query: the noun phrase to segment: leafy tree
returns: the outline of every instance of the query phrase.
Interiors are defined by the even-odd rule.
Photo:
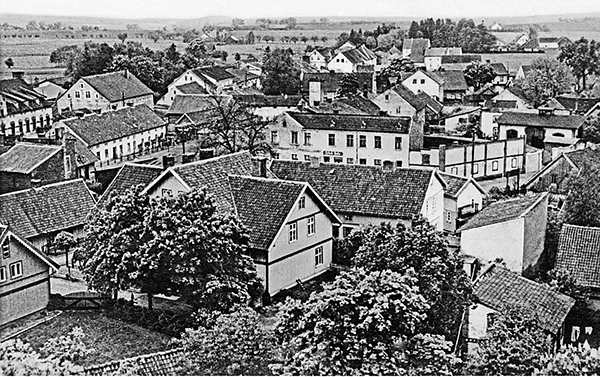
[[[26,28],[28,30],[39,30],[39,26],[37,22],[33,20],[32,20],[27,23]]]
[[[234,56],[234,60],[239,63],[239,62],[241,59],[241,57],[239,53],[237,51],[236,54]]]
[[[594,376],[600,374],[600,357],[598,349],[591,349],[587,347],[577,347],[569,346],[561,349],[555,354],[547,359],[547,363],[540,373],[542,375],[571,375],[575,376],[588,375]]]
[[[244,20],[242,19],[237,18],[233,18],[232,21],[232,25],[234,28],[238,28],[239,26],[243,26],[244,24]]]
[[[303,35],[303,36],[300,37],[300,40],[305,44],[307,43],[309,39],[308,38],[308,37]]]
[[[160,67],[159,64],[149,57],[143,56],[138,56],[131,58],[125,55],[116,55],[110,68],[110,71],[128,70],[152,90],[159,93],[165,90],[163,78],[164,76],[164,68]]]
[[[320,39],[324,45],[328,40],[328,37],[326,36],[322,36]]]
[[[573,74],[582,84],[580,91],[585,90],[587,76],[600,73],[599,44],[594,40],[589,41],[583,37],[571,44],[561,46],[558,58],[559,61],[563,62],[572,69]]]
[[[78,45],[71,45],[69,46],[63,46],[53,51],[50,55],[50,62],[57,64],[66,64],[73,56],[78,50]]]
[[[456,336],[464,307],[470,303],[471,282],[462,268],[462,262],[457,252],[449,249],[443,235],[423,218],[417,218],[412,221],[412,226],[408,228],[401,224],[393,227],[388,223],[384,223],[379,226],[370,226],[357,232],[362,232],[363,242],[356,251],[352,261],[354,268],[363,268],[368,271],[380,271],[389,270],[402,274],[414,270],[421,293],[426,299],[431,308],[427,313],[427,317],[419,326],[419,332],[444,335],[450,339]],[[360,239],[360,235],[355,235],[355,239]]]
[[[160,30],[155,30],[157,31],[152,31],[148,33],[148,37],[156,43],[160,39],[161,35],[162,34]]]
[[[64,231],[60,231],[54,239],[54,244],[57,250],[61,250],[65,252],[65,259],[66,265],[68,269],[68,275],[71,276],[70,266],[68,256],[69,252],[73,247],[77,245],[77,241],[74,236],[70,233]]]
[[[532,101],[535,107],[540,106],[548,100],[555,97],[559,94],[570,91],[570,86],[573,81],[573,77],[569,69],[565,64],[550,58],[538,58],[533,61],[531,71],[523,81],[521,86],[529,100]]]
[[[444,336],[427,334],[417,334],[406,342],[400,361],[401,375],[422,376],[445,376],[454,374],[460,367],[460,360],[452,353],[452,342],[444,340]]]
[[[6,66],[10,69],[11,68],[14,66],[14,62],[12,58],[10,57],[8,58],[4,61]]]
[[[247,36],[247,40],[246,38],[248,44],[254,44],[255,42],[255,37],[253,31],[250,31]]]
[[[128,37],[127,33],[118,33],[117,36],[120,41],[121,39],[121,43],[125,43],[125,41],[127,38]]]
[[[5,376],[8,375],[66,375],[81,372],[82,368],[75,364],[82,360],[94,350],[87,348],[83,342],[84,335],[81,328],[74,327],[69,334],[56,338],[49,339],[41,350],[41,354],[35,351],[30,344],[22,342],[20,339],[13,339],[0,343],[0,374]]]
[[[108,70],[112,63],[114,53],[114,49],[105,43],[100,44],[89,41],[85,42],[83,50],[79,49],[72,55],[70,60],[67,63],[67,74],[71,76],[75,81],[81,77],[100,73],[108,71]]]
[[[416,21],[412,21],[410,27],[409,26],[408,37],[411,38],[418,38],[422,36],[420,33],[419,25]]]
[[[264,62],[263,69],[264,77],[262,81],[263,88],[263,92],[268,95],[279,94],[297,94],[300,86],[300,73],[293,62],[291,54],[284,50],[277,48],[269,53]]]
[[[318,41],[319,41],[319,37],[315,35],[314,35],[310,37],[311,38],[309,39],[315,43]]]
[[[425,318],[425,313],[429,306],[425,299],[419,292],[416,279],[411,272],[404,275],[389,270],[370,272],[358,269],[354,269],[347,272],[342,272],[335,281],[325,286],[322,292],[312,294],[305,304],[297,300],[288,299],[282,309],[282,317],[277,329],[278,334],[286,342],[285,347],[288,351],[283,364],[283,372],[287,374],[331,375],[366,374],[398,374],[397,347],[404,338],[414,335],[419,322]]]
[[[388,81],[393,78],[394,78],[400,82],[401,75],[405,72],[415,72],[416,70],[414,63],[408,58],[396,58],[391,61],[390,64],[381,71],[381,77]]]
[[[354,73],[350,73],[348,74],[344,74],[340,80],[340,86],[336,94],[337,97],[343,97],[355,95],[359,92],[359,83],[357,75]]]
[[[489,64],[483,64],[477,61],[474,61],[467,66],[464,70],[465,79],[468,85],[474,87],[475,91],[479,90],[483,86],[488,83],[491,83],[496,76],[492,68]]]
[[[262,317],[252,309],[245,307],[233,313],[219,316],[213,325],[208,327],[200,326],[197,330],[187,329],[180,339],[176,340],[176,345],[184,348],[186,355],[180,368],[176,374],[181,375],[267,375],[271,374],[269,365],[280,361],[282,353],[274,331],[266,326]]]
[[[483,375],[530,375],[544,368],[547,355],[551,350],[552,344],[547,335],[541,328],[536,315],[524,308],[518,307],[509,307],[498,311],[494,316],[486,336],[479,341],[475,354],[467,359],[465,370],[466,374]]]
[[[566,201],[563,208],[564,223],[583,226],[600,227],[600,197],[596,194],[600,189],[600,169],[598,166],[585,163],[582,166],[578,175],[568,179],[566,186],[569,191]]]
[[[586,142],[590,142],[596,144],[600,143],[600,118],[596,115],[590,115],[585,119],[583,127],[583,133],[582,140]]]

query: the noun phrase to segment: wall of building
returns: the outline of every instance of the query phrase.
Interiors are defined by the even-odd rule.
[[[563,186],[564,181],[567,176],[576,172],[572,165],[563,157],[561,157],[561,160],[555,163],[554,166],[550,168],[541,174],[536,180],[536,181],[529,185],[529,189],[531,189],[540,192],[545,191],[549,191],[550,185],[555,184],[560,191]]]
[[[428,71],[433,71],[439,69],[442,65],[441,60],[442,60],[441,56],[425,56],[424,59],[425,66]]]
[[[494,137],[495,133],[499,133],[498,123],[497,125],[496,121],[502,113],[496,112],[482,112],[480,120],[480,129],[485,137]]]
[[[417,71],[417,72],[403,81],[403,84],[408,88],[415,93],[422,91],[435,98],[441,101],[444,97],[443,90],[440,85],[424,73],[421,71]]]
[[[506,267],[511,270],[516,272],[521,273],[524,253],[524,222],[523,218],[518,218],[512,220],[462,231],[460,244],[462,253],[476,257],[486,262],[490,262],[500,258],[506,263]]]
[[[525,233],[523,263],[523,270],[530,274],[534,273],[544,248],[545,237],[547,222],[547,216],[548,198],[546,195],[545,199],[541,200],[538,204],[527,213],[524,218]]]
[[[389,89],[379,95],[372,100],[381,110],[386,112],[389,116],[414,116],[417,110],[411,105],[402,97],[395,91],[391,89]]]
[[[444,221],[443,217],[444,213],[444,189],[440,181],[434,177],[432,177],[425,198],[421,212],[422,216],[428,220],[438,231],[442,231],[444,228]]]
[[[458,216],[458,211],[457,200],[451,197],[445,196],[444,199],[444,217],[443,215],[444,221],[444,231],[451,232],[456,231],[456,223]]]
[[[168,174],[156,185],[148,192],[149,196],[154,198],[168,196],[174,196],[188,191],[188,189],[184,187],[180,180],[176,178],[171,174]]]
[[[38,93],[44,95],[48,100],[52,100],[56,99],[67,90],[62,87],[51,82],[45,82],[33,89]]]
[[[355,72],[356,66],[351,62],[347,58],[341,54],[337,54],[327,65],[329,71],[339,72],[346,73],[350,73]]]
[[[48,304],[50,288],[49,283],[49,270],[48,265],[43,262],[30,251],[16,241],[10,241],[10,256],[7,260],[0,255],[0,267],[6,267],[8,280],[4,282],[0,283],[0,309],[0,326],[17,319],[45,308]],[[10,278],[10,264],[14,263],[21,260],[23,276],[13,279]]]
[[[396,219],[372,216],[353,214],[340,212],[336,212],[342,221],[342,226],[340,230],[339,236],[343,237],[354,229],[365,227],[369,225],[373,225],[377,226],[384,222],[389,223],[393,226],[396,226],[399,222],[406,226],[410,226],[410,220],[402,219]]]
[[[319,53],[315,51],[314,52],[310,54],[309,61],[312,66],[318,69],[325,68],[327,67],[327,63],[325,58]]]
[[[28,174],[24,174],[11,172],[4,172],[0,171],[0,194],[32,188],[31,179],[40,179],[40,185],[45,185],[65,180],[64,155],[62,150],[56,153],[43,163]]]
[[[4,136],[11,136],[23,134],[30,132],[35,132],[37,127],[50,127],[52,123],[52,108],[50,107],[30,111],[7,115],[0,118],[0,124],[2,124],[2,129],[0,129],[0,134],[4,128]],[[21,132],[21,127],[24,132]]]
[[[141,149],[140,146],[143,146],[143,151],[147,148],[146,143],[154,141],[154,144],[158,142],[159,137],[165,138],[166,132],[166,125],[133,135],[91,146],[89,148],[102,162],[119,158],[123,155],[127,155],[135,153],[140,153]]]
[[[475,304],[470,307],[468,315],[467,338],[472,339],[481,339],[487,335],[488,319],[488,315],[496,312],[496,311],[482,304]],[[469,342],[467,351],[470,355],[474,352],[478,344],[474,342]]]

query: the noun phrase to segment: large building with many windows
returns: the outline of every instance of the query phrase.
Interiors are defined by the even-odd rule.
[[[45,97],[33,90],[31,86],[24,81],[20,75],[16,75],[16,77],[0,80],[0,135],[11,137],[15,138],[29,133],[36,132],[42,129],[49,128],[51,124],[52,110],[51,105],[47,102]]]
[[[413,123],[410,117],[396,117],[334,114],[309,114],[293,112],[288,112],[279,117],[268,129],[267,138],[276,154],[276,159],[299,161],[310,161],[312,157],[318,157],[321,162],[329,163],[369,165],[374,166],[393,165],[397,167],[408,166],[409,149],[419,149],[422,145],[422,124]]]

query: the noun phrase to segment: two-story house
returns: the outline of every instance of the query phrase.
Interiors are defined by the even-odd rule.
[[[424,60],[426,52],[431,46],[430,40],[427,38],[407,38],[403,40],[402,47],[402,58],[407,58],[411,60],[416,66],[425,66]]]
[[[314,159],[310,162],[272,160],[270,169],[278,177],[286,180],[307,182],[319,192],[323,198],[340,217],[342,221],[342,229],[341,236],[345,236],[358,227],[371,224],[378,225],[382,222],[389,222],[393,224],[402,223],[409,227],[414,216],[422,216],[439,230],[443,231],[444,191],[446,184],[434,169],[380,167],[353,165],[339,165],[328,163],[322,164]]]
[[[510,80],[509,72],[505,64],[501,62],[490,63],[489,60],[487,62],[490,66],[494,72],[495,76],[492,82],[494,89],[498,93],[505,89],[509,84],[509,78]]]
[[[220,94],[229,89],[233,89],[235,76],[224,67],[216,66],[207,66],[188,70],[182,74],[169,84],[167,92],[157,103],[162,105],[169,106],[171,105],[176,95],[181,94],[181,89],[176,89],[184,85],[194,82],[200,86],[202,90],[206,91],[209,94]]]
[[[49,303],[50,293],[50,273],[58,271],[59,266],[45,255],[37,248],[24,238],[5,225],[0,224],[0,328],[13,321],[45,309]]]
[[[115,110],[136,105],[144,104],[151,108],[154,106],[154,99],[152,90],[142,83],[135,75],[131,74],[128,70],[106,73],[82,77],[78,80],[65,92],[58,97],[56,105],[59,112],[86,109],[100,111]]]
[[[333,101],[336,97],[340,88],[344,73],[337,72],[319,72],[317,73],[305,73],[302,78],[302,84],[301,93],[309,98],[309,106],[318,106],[320,103]],[[376,76],[374,72],[360,72],[355,74],[358,81],[358,90],[363,96],[367,97],[376,93],[377,87],[375,80]]]
[[[318,69],[327,69],[327,64],[331,59],[333,55],[331,48],[327,47],[323,47],[321,48],[316,48],[310,52],[306,55],[309,64]]]
[[[289,112],[282,115],[273,123],[267,127],[267,138],[276,154],[276,159],[310,161],[310,157],[315,157],[324,162],[381,166],[387,164],[392,164],[398,167],[407,166],[409,152],[413,147],[418,149],[422,144],[423,136],[422,129],[416,129],[421,125],[411,122],[411,117],[395,117],[333,114],[312,114]]]
[[[444,195],[444,231],[450,232],[454,232],[461,226],[471,217],[483,208],[483,200],[487,194],[485,190],[471,177],[464,177],[440,172],[440,175],[446,184]]]
[[[300,281],[306,281],[328,270],[331,264],[334,225],[339,225],[341,221],[310,185],[303,182],[289,182],[276,179],[267,169],[266,159],[255,161],[248,152],[240,152],[172,167],[170,167],[144,189],[151,197],[170,196],[203,187],[210,193],[219,212],[236,214],[244,226],[248,228],[250,239],[247,253],[253,257],[259,275],[263,280],[265,287],[265,296],[270,296],[295,285]]]
[[[365,46],[362,45],[354,49],[339,51],[328,63],[326,68],[330,71],[344,73],[349,73],[358,72],[360,68],[358,67],[372,67],[373,71],[377,61],[377,56]]]
[[[424,57],[424,61],[426,70],[430,71],[434,71],[439,69],[442,65],[442,56],[452,55],[451,56],[463,54],[461,47],[436,47],[434,48],[428,48],[425,53]]]
[[[80,140],[87,148],[95,154],[101,162],[119,159],[126,155],[142,153],[162,142],[166,136],[167,128],[167,122],[160,117],[150,108],[144,104],[132,107],[127,107],[112,111],[108,111],[100,114],[93,114],[61,120],[54,125],[49,134],[61,139],[65,132]]]
[[[415,93],[424,92],[435,99],[446,104],[452,104],[461,103],[468,90],[463,71],[439,71],[433,72],[418,70],[403,80],[402,84]]]

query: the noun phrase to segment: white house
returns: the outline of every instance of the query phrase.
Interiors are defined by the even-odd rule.
[[[56,104],[58,111],[85,109],[103,111],[120,109],[125,107],[143,104],[153,109],[154,103],[153,92],[136,77],[127,70],[122,71],[106,73],[82,77],[73,84],[68,90],[58,97]]]
[[[228,72],[226,68],[217,66],[207,66],[198,68],[190,69],[186,71],[169,84],[167,92],[157,103],[166,106],[170,106],[175,98],[178,94],[205,94],[203,93],[181,93],[181,89],[178,88],[193,82],[199,85],[202,91],[209,94],[219,94],[228,89],[233,89],[235,76],[232,73]]]
[[[483,200],[487,194],[485,190],[472,178],[463,177],[446,173],[439,173],[446,184],[444,195],[444,231],[450,232],[454,232],[469,218],[478,212],[483,208]]]
[[[275,175],[282,179],[307,182],[319,192],[323,198],[341,218],[343,222],[341,236],[346,237],[353,229],[371,224],[378,225],[382,222],[388,222],[393,225],[400,223],[409,226],[414,216],[424,216],[439,232],[444,229],[443,219],[445,182],[434,169],[381,167],[324,163],[320,164],[316,158],[309,162],[273,160],[270,168]]]
[[[441,71],[433,72],[418,70],[414,73],[406,78],[401,82],[414,93],[424,92],[435,99],[446,104],[452,104],[461,103],[468,89],[464,75],[462,71]]]
[[[51,104],[46,102],[46,97],[31,89],[29,85],[23,81],[21,76],[19,75],[13,78],[0,80],[0,135],[7,136],[18,136],[44,129],[51,128],[52,108]]]
[[[362,44],[360,47],[353,49],[345,50],[341,50],[331,59],[327,65],[327,69],[334,72],[349,73],[358,72],[360,67],[372,67],[374,68],[377,63],[377,56]]]
[[[254,260],[259,277],[263,279],[266,295],[271,296],[283,290],[319,275],[330,268],[332,256],[333,226],[342,223],[339,219],[309,184],[301,182],[289,182],[275,179],[266,167],[266,160],[255,161],[247,151],[181,165],[169,168],[146,187],[145,192],[154,197],[166,196],[171,197],[193,189],[205,187],[212,196],[218,211],[222,213],[235,213],[249,232],[250,239],[248,253]]]
[[[562,37],[542,37],[538,38],[539,48],[544,49],[557,49],[563,46],[568,45],[573,43],[570,39],[565,36],[560,36]]]
[[[547,218],[548,193],[541,193],[496,202],[489,205],[474,216],[460,229],[460,244],[462,253],[475,257],[483,261],[491,262],[501,258],[506,264],[507,268],[518,273],[526,275],[535,273],[538,264],[544,247]]]
[[[62,138],[63,132],[68,132],[79,140],[99,158],[101,162],[119,159],[126,155],[141,153],[157,145],[166,137],[167,123],[157,115],[145,104],[132,107],[126,107],[118,110],[110,111],[100,114],[94,114],[62,120],[53,125],[50,134],[57,138]]]
[[[49,101],[55,101],[59,96],[63,94],[66,90],[64,86],[68,81],[68,77],[62,77],[58,78],[48,79],[38,83],[34,86],[34,90],[45,97]]]
[[[497,109],[505,109],[524,110],[530,108],[528,101],[523,92],[515,87],[509,87],[511,88],[506,88],[493,97],[490,104],[492,108]]]
[[[442,56],[453,55],[462,55],[463,53],[461,47],[437,47],[433,48],[428,48],[425,53],[424,58],[425,68],[429,71],[433,71],[439,69],[442,65]]]
[[[309,64],[318,69],[327,69],[327,64],[330,60],[332,56],[332,52],[330,48],[325,47],[323,48],[316,48],[306,55],[308,59]]]

